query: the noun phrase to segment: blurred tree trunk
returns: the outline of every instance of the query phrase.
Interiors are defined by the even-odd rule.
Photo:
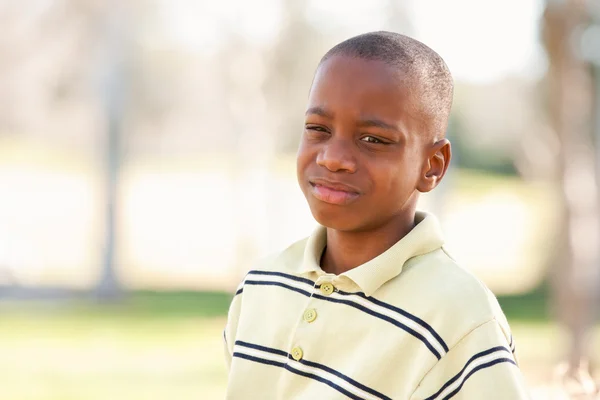
[[[543,40],[549,59],[549,103],[551,122],[559,140],[560,146],[557,169],[561,210],[561,253],[553,271],[553,282],[554,304],[561,323],[567,328],[570,338],[567,367],[564,377],[570,385],[580,386],[575,390],[581,393],[589,393],[595,390],[587,372],[587,361],[589,354],[589,335],[593,320],[595,296],[599,281],[598,272],[600,240],[599,205],[600,200],[597,177],[596,155],[592,133],[594,94],[592,67],[578,56],[578,34],[589,21],[588,11],[584,1],[566,0],[548,1],[543,20]]]
[[[100,50],[101,70],[100,89],[103,109],[106,120],[105,165],[105,217],[104,251],[100,278],[97,283],[95,293],[100,299],[107,300],[118,299],[122,294],[122,288],[118,276],[116,265],[116,243],[117,229],[116,224],[118,213],[119,197],[118,193],[122,153],[121,141],[123,128],[126,90],[126,65],[125,46],[127,42],[125,14],[122,8],[117,2],[106,7],[103,24],[103,34]]]
[[[86,91],[89,68],[99,70],[101,77],[97,94],[106,118],[106,228],[101,276],[96,287],[97,294],[103,298],[116,297],[121,290],[114,268],[115,240],[115,216],[119,169],[119,139],[122,122],[123,96],[123,45],[125,38],[118,19],[120,12],[117,1],[107,2],[69,0],[44,4],[8,4],[8,8],[1,8],[0,19],[8,33],[0,42],[0,52],[5,56],[0,59],[0,106],[0,129],[31,134],[49,134],[47,118],[58,101],[58,97],[78,96]],[[38,293],[43,296],[50,292],[38,288],[25,291],[34,296]],[[27,99],[42,99],[32,104],[26,103]],[[32,80],[40,84],[21,85]],[[43,62],[31,62],[37,58]],[[98,39],[102,42],[97,49]],[[77,132],[82,135],[91,133]],[[16,290],[9,291],[18,295]],[[19,110],[28,110],[25,114]]]

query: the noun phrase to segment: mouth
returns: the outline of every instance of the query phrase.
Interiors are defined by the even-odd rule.
[[[315,179],[310,179],[309,182],[313,196],[319,200],[330,204],[339,205],[346,205],[351,203],[360,197],[360,192],[354,187],[339,182],[335,182],[317,178]]]

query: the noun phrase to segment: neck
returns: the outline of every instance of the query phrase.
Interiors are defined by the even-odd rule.
[[[374,229],[355,232],[356,231],[339,231],[327,227],[327,245],[321,260],[321,268],[326,272],[338,275],[350,270],[371,260],[386,251],[410,232],[414,226],[415,212],[413,209],[412,211],[396,217],[389,221],[385,224]]]

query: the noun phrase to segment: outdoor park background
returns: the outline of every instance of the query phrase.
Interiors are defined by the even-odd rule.
[[[221,333],[232,291],[255,260],[311,233],[314,223],[295,180],[294,157],[302,125],[305,101],[315,66],[325,50],[345,38],[367,31],[385,29],[408,34],[427,43],[446,60],[456,79],[454,112],[448,133],[454,148],[453,168],[438,191],[423,198],[422,207],[440,216],[452,253],[497,294],[513,328],[522,368],[536,399],[554,398],[556,365],[570,357],[570,327],[590,315],[590,297],[599,283],[598,224],[595,135],[600,136],[600,114],[598,110],[600,42],[597,1],[551,1],[557,9],[543,17],[547,4],[540,0],[477,1],[473,0],[352,1],[342,0],[167,1],[25,0],[0,2],[0,324],[0,400],[223,399],[226,380]],[[592,329],[592,339],[584,351],[592,360],[600,354],[600,331]],[[560,308],[571,310],[571,299],[576,322],[560,320]]]

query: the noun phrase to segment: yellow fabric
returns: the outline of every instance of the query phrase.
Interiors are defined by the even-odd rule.
[[[229,370],[227,399],[405,399],[409,400],[460,399],[527,399],[528,395],[514,355],[514,345],[508,324],[494,296],[484,285],[456,263],[445,251],[440,227],[434,216],[419,212],[416,219],[417,225],[410,233],[380,256],[339,276],[325,273],[319,266],[319,260],[326,243],[325,228],[320,227],[308,238],[294,244],[282,252],[263,260],[247,274],[232,302],[224,334],[226,359]]]

